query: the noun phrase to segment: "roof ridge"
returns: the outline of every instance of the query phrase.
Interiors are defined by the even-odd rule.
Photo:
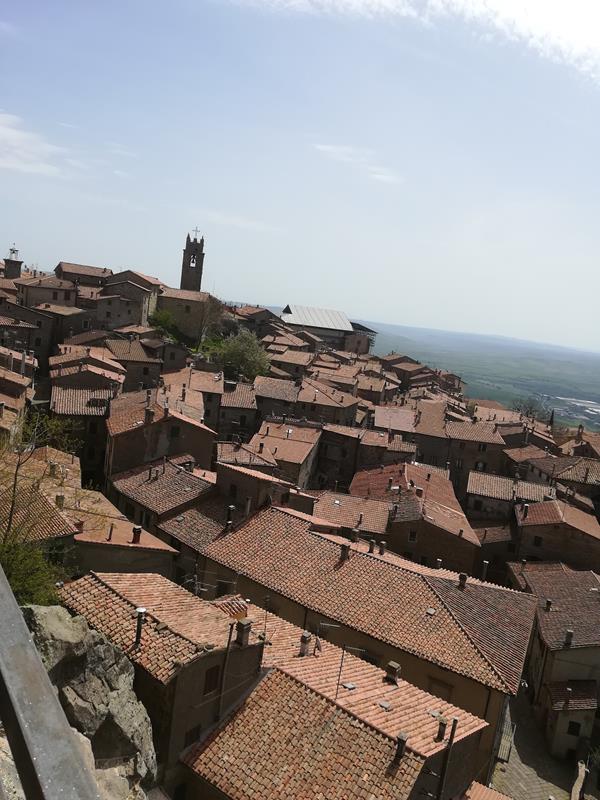
[[[481,658],[501,682],[509,694],[511,694],[511,690],[505,678],[490,661],[473,639],[471,635],[467,632],[454,613],[449,607],[436,590],[429,582],[430,576],[423,575],[422,578],[447,611],[461,631]]]

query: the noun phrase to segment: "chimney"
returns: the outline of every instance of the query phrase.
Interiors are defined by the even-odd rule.
[[[226,523],[232,523],[232,519],[233,513],[235,510],[235,505],[229,505],[227,508]]]
[[[139,544],[140,542],[142,527],[138,525],[134,525],[132,531],[132,541],[131,543],[135,544]]]
[[[142,629],[145,619],[146,609],[143,607],[137,607],[136,610],[136,631],[134,648],[136,649],[140,646],[141,642],[142,634]]]
[[[466,588],[467,582],[467,574],[463,572],[462,571],[459,575],[459,587],[462,591]]]
[[[146,407],[149,407],[151,403],[151,391],[152,390],[148,389],[146,391]]]
[[[349,559],[350,555],[350,544],[345,543],[341,545],[341,559],[342,561],[346,561]]]
[[[388,480],[388,490],[389,492],[392,488],[393,484],[393,479],[391,476]]]
[[[415,493],[417,497],[422,498],[423,496],[423,488],[421,487],[416,487],[415,492]]]
[[[79,520],[75,522],[75,527],[77,531],[77,533],[83,533],[84,525],[83,521]]]
[[[383,556],[384,554],[385,556],[386,548],[386,544],[387,544],[385,540],[381,540],[379,543],[379,554]]]
[[[154,411],[153,409],[149,407],[145,407],[144,416],[144,422],[147,426],[148,425],[152,424],[154,420]]]
[[[572,696],[572,690],[571,686],[566,688],[566,693],[565,706],[569,706]]]
[[[444,740],[446,734],[447,726],[447,721],[445,717],[441,716],[438,719],[438,729],[436,737],[436,741],[440,742]]]
[[[312,637],[310,633],[306,630],[301,634],[300,641],[300,648],[299,657],[306,657],[309,653],[309,647]]]
[[[369,553],[374,553],[375,551],[376,542],[375,539],[371,538],[369,541]]]
[[[243,647],[248,646],[252,622],[246,619],[242,620],[238,620],[236,624],[236,637],[235,641],[238,646]]]
[[[64,504],[65,496],[61,494],[57,494],[55,498],[55,502],[56,506],[59,510],[63,510],[64,508]]]
[[[396,750],[394,758],[394,762],[396,763],[400,762],[403,757],[405,753],[408,737],[407,733],[400,733],[397,738],[396,743]]]
[[[552,600],[549,598],[547,598],[545,602],[545,610],[546,612],[550,612],[552,607]]]
[[[152,480],[153,470],[152,466],[149,467],[149,468],[147,480],[149,481]]]
[[[459,529],[459,530],[458,534],[459,538],[462,538],[464,534],[464,529]]]
[[[564,645],[568,647],[572,645],[573,637],[574,633],[572,629],[567,629],[565,635]]]
[[[397,685],[400,676],[401,668],[397,662],[393,661],[389,661],[386,665],[385,670],[386,670],[385,681],[391,684]]]
[[[252,499],[250,496],[246,497],[245,506],[245,515],[247,518],[250,514],[252,506]]]
[[[489,562],[488,560],[484,560],[482,564],[481,579],[483,581],[485,581],[487,577],[487,574],[489,566]]]
[[[364,517],[363,512],[359,513],[358,524],[359,527],[362,524]]]
[[[258,447],[258,453],[261,454],[263,453],[264,446],[263,442],[259,442]]]
[[[164,404],[163,411],[163,417],[167,417],[169,413],[169,401],[168,397],[167,397]]]
[[[359,538],[359,529],[355,528],[351,530],[350,536],[351,542],[355,543],[358,542]]]
[[[113,532],[114,528],[114,524],[115,523],[111,522],[107,538],[107,541],[111,541],[112,539]]]
[[[437,558],[436,561],[436,567],[437,569],[441,569],[442,565],[442,560],[441,558]]]

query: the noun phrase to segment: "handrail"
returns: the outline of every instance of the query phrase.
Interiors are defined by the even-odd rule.
[[[0,566],[0,716],[27,800],[99,800],[100,796],[95,780],[86,764],[28,630],[4,572]]]

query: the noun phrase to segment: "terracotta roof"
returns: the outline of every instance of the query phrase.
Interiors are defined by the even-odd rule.
[[[505,455],[512,461],[516,463],[521,463],[534,458],[543,458],[547,455],[545,451],[535,445],[526,445],[528,446],[513,448],[508,448],[504,450]]]
[[[109,276],[113,274],[112,270],[108,268],[104,268],[61,261],[57,266],[56,269],[61,269],[63,273],[70,273],[100,278]]]
[[[592,571],[578,571],[558,562],[544,563],[529,562],[525,565],[517,564],[509,565],[512,573],[537,597],[537,623],[542,639],[551,650],[559,650],[582,647],[600,647],[600,577]],[[566,630],[573,630],[573,639],[571,645],[565,644]],[[546,607],[546,599],[552,600],[550,611]]]
[[[304,378],[298,394],[298,402],[301,403],[339,407],[348,407],[358,404],[358,398],[310,378]]]
[[[150,465],[143,465],[132,470],[115,475],[112,479],[112,483],[116,491],[138,503],[158,515],[163,515],[184,505],[189,504],[208,492],[211,488],[211,483],[197,477],[183,468],[175,465],[172,460],[167,460],[164,464],[160,461]]]
[[[462,591],[455,580],[426,576],[358,551],[342,562],[340,546],[310,529],[310,523],[272,507],[259,513],[229,534],[211,543],[204,551],[207,557],[304,606],[381,641],[504,692],[517,693],[535,607],[530,597],[486,584],[470,584]],[[390,603],[394,604],[395,614],[389,614]],[[395,603],[398,596],[403,598],[402,604]]]
[[[245,701],[211,734],[184,754],[181,761],[232,800],[249,800],[273,795],[274,786],[278,800],[289,800],[308,797],[332,800],[356,800],[367,797],[371,800],[408,800],[424,762],[408,748],[399,763],[393,764],[397,743],[369,726],[359,724],[355,717],[280,669],[273,669]]]
[[[256,433],[250,441],[250,446],[257,449],[262,443],[264,452],[266,450],[278,462],[301,464],[305,462],[317,446],[317,442],[310,442],[267,436],[262,436]]]
[[[110,332],[98,329],[99,330],[94,330],[84,331],[68,338],[64,340],[63,345],[69,344],[76,345],[99,340],[105,337],[110,336]]]
[[[112,403],[111,405],[111,414],[107,421],[107,430],[109,435],[113,436],[141,427],[145,424],[145,412],[146,406],[132,405],[124,408],[113,413]],[[163,407],[153,402],[151,406],[154,416],[154,421],[163,417]]]
[[[559,457],[549,457],[529,460],[532,467],[536,468],[558,480],[594,485],[600,485],[600,462],[596,459],[574,456],[563,456]]]
[[[74,315],[89,313],[85,310],[74,306],[66,306],[50,303],[42,303],[33,307],[33,309],[60,316],[76,316]]]
[[[364,533],[386,534],[390,517],[390,507],[389,503],[332,492],[324,492],[316,499],[313,512],[315,516],[350,529],[357,529]]]
[[[42,541],[72,535],[75,531],[75,526],[67,516],[63,513],[36,488],[35,484],[19,480],[19,489],[15,502],[12,523],[12,530],[21,540],[30,541]],[[12,503],[12,490],[0,493],[0,533],[4,534],[7,529]]]
[[[106,347],[111,351],[116,360],[121,361],[130,362],[128,361],[160,364],[162,360],[149,357],[145,351],[140,341],[136,339],[132,340],[124,339],[107,339],[105,343]]]
[[[553,711],[596,710],[598,707],[598,685],[596,681],[592,680],[570,680],[572,681],[557,682],[546,684],[549,694]]]
[[[517,498],[533,502],[542,502],[548,496],[555,497],[555,489],[549,485],[519,480],[515,482],[513,478],[477,471],[469,471],[467,493],[483,497],[507,501],[511,501]]]
[[[258,469],[253,469],[243,466],[231,464],[221,464],[217,463],[217,475],[220,472],[231,472],[251,477],[258,481],[265,482],[282,486],[292,486],[292,484],[286,481]]]
[[[551,500],[533,504],[529,506],[526,517],[523,507],[518,505],[514,508],[517,522],[521,526],[565,525],[580,531],[595,538],[600,538],[600,525],[593,515],[560,501]]]
[[[283,353],[271,353],[270,358],[273,363],[278,364],[289,364],[303,366],[308,366],[313,361],[315,357],[313,353],[297,350],[286,349]]]
[[[40,286],[44,288],[57,288],[69,290],[73,290],[76,286],[72,281],[59,279],[54,275],[48,275],[36,278],[24,277],[14,279],[15,285],[33,286],[35,287]]]
[[[234,308],[236,313],[246,317],[266,312],[271,313],[265,307],[245,305]]]
[[[88,388],[64,387],[57,385],[52,386],[50,407],[52,412],[56,414],[80,416],[105,416],[114,392],[109,388]]]
[[[194,603],[195,615],[186,620],[181,618],[189,612],[189,602],[198,598],[159,575],[148,573],[92,573],[65,585],[59,592],[63,604],[76,613],[84,616],[89,625],[105,635],[111,642],[124,651],[128,658],[164,684],[168,683],[184,665],[204,655],[206,644],[224,646],[226,634],[214,610],[205,609],[201,618]],[[135,649],[136,607],[145,607],[147,611],[140,646]],[[202,632],[200,637],[194,636],[194,627]]]
[[[185,544],[198,553],[202,553],[207,545],[219,536],[225,528],[230,500],[220,495],[211,495],[194,508],[188,509],[160,522],[159,529],[168,535]],[[232,520],[235,525],[243,518],[244,508],[238,509],[235,505],[232,509]]]
[[[226,384],[221,400],[221,407],[238,408],[253,410],[256,409],[256,398],[254,388],[252,384],[246,384],[239,381],[233,390],[229,390]]]
[[[256,376],[254,383],[255,391],[257,397],[265,397],[271,399],[286,401],[290,403],[294,403],[298,400],[299,388],[292,380],[288,380],[261,376]]]
[[[341,648],[323,639],[319,639],[320,650],[316,645],[316,637],[312,635],[307,654],[300,657],[300,640],[303,630],[295,625],[245,600],[240,596],[228,596],[212,603],[226,614],[238,619],[247,618],[255,621],[268,642],[263,657],[263,666],[282,668],[312,689],[329,698],[361,720],[395,739],[401,731],[408,736],[408,747],[427,758],[445,748],[447,741],[438,739],[439,716],[449,719],[456,717],[458,721],[455,742],[488,726],[483,720],[418,688],[399,677],[396,682],[389,682],[383,670],[347,651],[343,655],[343,668],[340,676]],[[380,702],[389,703],[389,708],[383,709]]]
[[[187,389],[193,392],[200,392],[222,394],[224,390],[224,379],[222,371],[214,372],[193,369],[186,367],[178,371],[170,372],[165,377],[165,383],[171,386],[180,386],[185,384]]]
[[[227,464],[235,464],[249,466],[260,466],[277,467],[277,460],[271,455],[269,451],[264,449],[260,452],[259,448],[249,444],[239,444],[231,442],[217,442],[217,461]]]
[[[512,798],[491,788],[477,782],[473,782],[459,800],[512,800]]]
[[[291,420],[284,422],[278,422],[269,420],[262,422],[259,432],[255,435],[258,437],[267,437],[301,442],[314,443],[319,441],[321,434],[321,427],[317,424],[304,424],[297,420]]]
[[[179,289],[163,286],[161,296],[170,299],[176,299],[195,302],[206,302],[210,295],[209,293],[205,292]]]
[[[453,485],[449,479],[447,471],[430,465],[420,464],[397,464],[381,467],[366,469],[356,473],[350,485],[350,494],[377,499],[387,499],[391,502],[396,502],[398,497],[402,495],[402,489],[407,490],[419,487],[423,488],[427,498],[441,502],[458,510],[460,507],[455,495]]]
[[[505,443],[498,429],[494,424],[485,422],[449,422],[445,425],[448,437],[455,440],[480,442],[492,444],[498,444],[504,446]]]
[[[96,363],[83,363],[80,361],[71,366],[64,366],[59,364],[56,368],[50,371],[50,377],[54,384],[61,378],[76,375],[80,375],[91,374],[106,378],[107,380],[116,384],[124,384],[125,376],[122,371],[114,371],[107,367],[100,366]]]
[[[75,542],[102,545],[109,547],[122,547],[133,551],[138,550],[162,551],[175,555],[177,551],[157,537],[144,530],[141,531],[139,542],[133,544],[132,535],[133,524],[125,518],[117,518],[98,516],[83,513],[78,509],[67,510],[69,516],[83,518],[84,526],[83,532],[75,534]]]
[[[0,326],[20,328],[35,329],[36,327],[34,324],[23,321],[18,320],[14,318],[4,315],[0,315]]]

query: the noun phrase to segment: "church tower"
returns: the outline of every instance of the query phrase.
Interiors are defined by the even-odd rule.
[[[195,229],[193,239],[187,234],[185,247],[183,254],[180,285],[180,289],[196,291],[201,291],[201,285],[203,269],[204,255],[204,239],[197,240],[198,229]]]

